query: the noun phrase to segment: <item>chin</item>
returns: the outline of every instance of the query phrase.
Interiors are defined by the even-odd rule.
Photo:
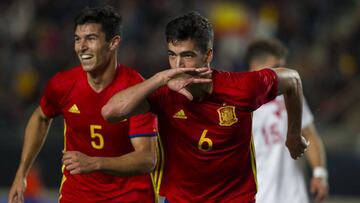
[[[89,72],[93,70],[95,68],[92,66],[86,65],[82,65],[82,69],[86,72]]]

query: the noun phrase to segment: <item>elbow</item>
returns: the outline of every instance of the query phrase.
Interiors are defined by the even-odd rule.
[[[296,70],[284,68],[279,68],[279,70],[278,75],[280,79],[279,90],[278,94],[294,94],[292,93],[298,94],[302,89],[301,79],[299,74]]]
[[[108,106],[110,105],[106,105],[102,107],[101,112],[102,115],[105,121],[106,120],[107,122],[111,122],[113,118],[112,117],[112,109]]]
[[[300,76],[298,72],[294,70],[292,70],[291,75],[292,88],[295,92],[297,94],[302,94],[302,84]]]
[[[292,78],[296,86],[301,85],[301,79],[299,74],[296,70],[292,70],[292,74],[291,72]]]
[[[295,88],[299,86],[301,86],[301,79],[299,73],[295,70],[291,69],[287,69],[288,75],[287,73],[288,77],[289,85],[290,83],[289,87]]]
[[[153,172],[156,166],[157,162],[157,156],[155,155],[148,155],[144,161],[143,164],[143,171],[141,172],[145,173],[149,173]]]
[[[106,120],[107,122],[111,122],[111,123],[123,120],[125,119],[124,115],[120,109],[120,111],[115,107],[112,106],[108,104],[102,107],[101,112],[101,113],[105,121]]]

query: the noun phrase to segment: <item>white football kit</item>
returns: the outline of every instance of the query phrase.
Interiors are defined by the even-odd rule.
[[[288,150],[285,144],[287,133],[287,114],[283,95],[277,97],[277,98],[262,106],[253,113],[253,133],[256,155],[258,190],[256,197],[256,203],[308,203],[309,201],[302,170],[297,161],[292,159]],[[313,117],[305,101],[303,102],[302,127],[303,128],[313,122]]]

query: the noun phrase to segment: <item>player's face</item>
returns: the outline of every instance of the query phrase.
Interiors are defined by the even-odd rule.
[[[101,24],[93,23],[87,23],[82,25],[78,25],[75,30],[74,41],[74,45],[75,51],[78,57],[83,68],[87,72],[98,71],[105,68],[109,63],[110,59],[112,55],[112,50],[110,47],[111,42],[106,42],[105,33],[101,29]]]
[[[171,69],[172,68],[193,68],[208,67],[210,62],[211,62],[212,56],[212,51],[210,48],[206,54],[202,53],[199,48],[196,47],[194,42],[190,39],[188,40],[172,42],[168,43],[168,56]]]

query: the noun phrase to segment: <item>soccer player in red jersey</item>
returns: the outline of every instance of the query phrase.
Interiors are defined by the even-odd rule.
[[[224,72],[209,68],[213,57],[213,33],[212,26],[207,19],[193,12],[177,18],[168,23],[166,27],[166,36],[168,44],[168,53],[171,69],[160,72],[147,80],[114,95],[102,109],[103,116],[109,121],[115,121],[124,119],[131,115],[141,112],[153,111],[158,117],[158,125],[164,151],[165,159],[163,170],[158,177],[162,177],[160,188],[160,194],[164,196],[171,202],[232,202],[251,203],[255,202],[256,187],[256,171],[251,131],[252,125],[252,112],[263,104],[273,99],[279,94],[284,94],[289,117],[289,126],[286,144],[289,149],[291,155],[294,159],[302,156],[307,146],[306,140],[301,137],[302,87],[300,77],[296,71],[284,68],[262,70],[253,72],[240,73]]]
[[[40,105],[31,116],[26,128],[21,161],[9,194],[9,202],[24,202],[23,195],[26,185],[25,179],[45,140],[52,118],[62,114],[64,118],[64,136],[65,142],[63,160],[63,176],[61,184],[59,202],[114,202],[129,202],[150,203],[155,202],[154,190],[151,179],[148,173],[154,169],[156,161],[156,146],[155,117],[149,113],[137,115],[113,124],[106,122],[101,115],[101,109],[110,97],[117,92],[142,81],[142,77],[136,72],[130,68],[117,63],[117,49],[120,43],[121,18],[112,7],[85,8],[75,20],[74,48],[82,65],[57,73],[48,83],[41,99]],[[104,157],[116,157],[117,162],[112,162],[107,159],[98,159],[93,156]],[[93,172],[88,174],[89,170],[83,170],[82,165],[85,161]]]
[[[196,13],[190,13],[173,20],[166,26],[166,36],[168,44],[168,52],[171,69],[163,71],[143,82],[118,93],[109,100],[102,110],[104,117],[110,121],[122,120],[130,115],[151,110],[158,115],[159,129],[164,148],[165,160],[163,171],[159,177],[162,177],[160,189],[160,194],[164,196],[171,202],[255,202],[256,186],[256,171],[251,133],[252,119],[252,112],[263,104],[273,99],[279,94],[284,94],[289,117],[289,126],[286,144],[293,158],[301,157],[307,146],[306,140],[301,135],[302,90],[300,77],[296,71],[284,68],[272,69],[243,73],[224,72],[209,68],[213,55],[212,43],[213,39],[213,32],[212,27],[208,20]]]

